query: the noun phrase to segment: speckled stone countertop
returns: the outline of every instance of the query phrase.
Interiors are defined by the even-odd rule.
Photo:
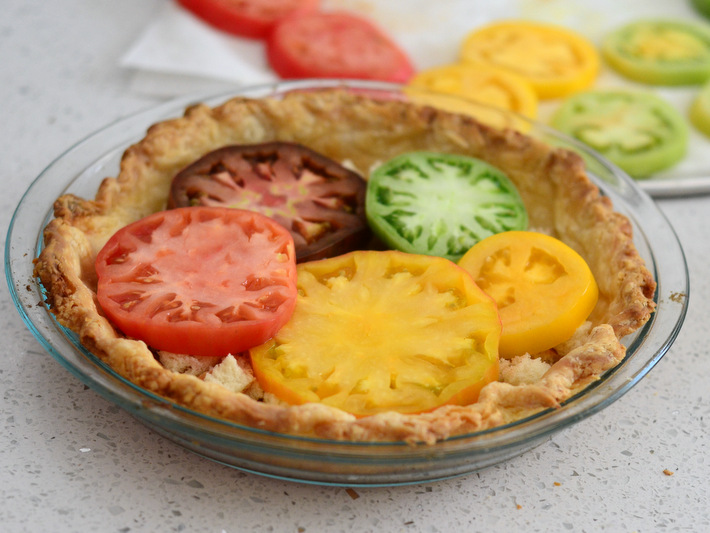
[[[687,255],[692,288],[688,315],[681,334],[663,360],[628,394],[601,412],[557,434],[532,451],[481,472],[444,481],[392,488],[357,488],[317,486],[282,481],[242,472],[200,457],[159,436],[79,382],[42,349],[16,312],[5,283],[0,285],[2,360],[0,364],[0,473],[0,529],[4,531],[226,531],[265,531],[288,532],[357,531],[438,532],[461,531],[710,531],[710,460],[708,456],[708,426],[710,422],[710,362],[708,317],[710,313],[710,196],[661,200],[659,204],[677,232]],[[129,73],[117,67],[117,60],[160,7],[158,0],[52,0],[4,0],[0,21],[1,113],[0,173],[4,190],[0,198],[0,223],[3,241],[15,206],[37,173],[69,146],[106,124],[157,103],[157,99],[131,92]]]

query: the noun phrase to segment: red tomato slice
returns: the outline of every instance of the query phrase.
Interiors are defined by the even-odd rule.
[[[257,39],[265,38],[272,29],[274,25],[282,19],[300,13],[305,13],[316,10],[321,0],[177,0],[178,3],[211,25],[219,29],[235,35]]]
[[[381,30],[367,20],[346,12],[314,12],[308,14],[290,17],[277,24],[267,41],[267,56],[272,67],[282,78],[343,78],[370,79],[405,83],[415,72],[409,57]]]
[[[251,211],[211,207],[189,207],[155,213],[123,228],[113,235],[99,253],[95,263],[98,279],[97,298],[105,314],[125,335],[140,339],[155,349],[201,356],[221,356],[246,350],[271,338],[292,315],[296,300],[296,271],[293,239],[288,231],[266,216]]]

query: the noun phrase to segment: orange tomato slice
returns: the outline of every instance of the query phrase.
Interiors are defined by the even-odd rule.
[[[290,321],[268,342],[249,351],[256,377],[264,390],[291,404],[321,402],[361,417],[387,411],[406,413],[426,412],[444,404],[469,404],[476,401],[481,387],[498,378],[498,345],[501,325],[495,304],[473,281],[470,275],[450,261],[442,258],[391,251],[358,251],[336,257],[302,264],[298,267],[298,296],[296,309]]]
[[[411,81],[405,91],[413,101],[449,111],[471,115],[481,121],[495,127],[520,127],[523,122],[508,114],[496,110],[512,111],[532,119],[536,117],[538,100],[536,93],[531,84],[522,77],[493,67],[462,64],[452,64],[420,71]],[[491,109],[486,106],[491,106],[497,109]]]
[[[523,77],[531,83],[540,99],[554,98],[564,96],[586,88],[592,85],[598,74],[600,66],[599,54],[593,44],[575,33],[564,28],[552,25],[519,21],[504,21],[484,27],[470,33],[465,39],[460,50],[460,55],[463,62],[489,65],[509,71]]]
[[[497,303],[502,323],[502,333],[500,343],[500,356],[511,357],[527,353],[534,354],[551,348],[569,339],[580,325],[585,321],[595,306],[598,298],[598,288],[593,275],[587,264],[579,254],[560,240],[541,233],[512,231],[493,235],[477,243],[459,260],[459,266],[471,273],[479,287],[488,293]]]

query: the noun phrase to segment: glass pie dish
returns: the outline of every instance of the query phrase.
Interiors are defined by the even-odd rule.
[[[480,108],[487,120],[514,125],[545,142],[574,149],[586,158],[590,178],[613,203],[615,210],[627,216],[633,225],[635,245],[656,281],[656,311],[643,327],[623,340],[628,350],[623,361],[593,384],[555,408],[494,429],[452,437],[434,444],[348,442],[279,434],[213,418],[181,406],[149,392],[124,379],[82,346],[75,333],[61,326],[41,302],[43,288],[34,277],[32,260],[42,250],[42,230],[51,218],[54,199],[68,193],[92,199],[101,180],[116,173],[124,149],[141,138],[151,124],[180,115],[196,98],[174,101],[121,120],[85,139],[58,158],[32,183],[19,204],[10,225],[6,247],[6,274],[13,299],[28,328],[55,359],[92,389],[123,408],[159,434],[202,456],[246,471],[297,481],[350,486],[418,483],[472,472],[524,453],[553,434],[606,407],[634,386],[666,353],[677,336],[686,313],[689,290],[688,273],[683,251],[671,226],[646,193],[627,176],[574,141],[543,126],[499,110]],[[232,96],[277,97],[290,91],[343,86],[375,98],[392,99],[409,98],[399,86],[368,82],[316,81],[308,80],[246,88],[236,92],[196,99],[215,106]]]

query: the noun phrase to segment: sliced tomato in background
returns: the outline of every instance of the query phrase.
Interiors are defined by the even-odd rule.
[[[330,12],[316,12],[290,17],[281,21],[274,29],[267,41],[267,56],[271,66],[277,74],[284,78],[342,78],[369,79],[396,82],[406,82],[414,73],[414,68],[408,56],[390,37],[368,20],[347,12],[334,11]]]
[[[705,23],[683,20],[641,19],[631,22],[614,30],[603,39],[601,50],[604,58],[609,65],[622,76],[635,81],[651,85],[679,86],[701,84],[710,78],[710,27]]]
[[[316,10],[319,6],[321,0],[177,0],[178,3],[209,24],[219,29],[238,36],[261,39],[266,37],[276,23],[285,17]]]
[[[599,53],[592,43],[578,34],[560,26],[519,20],[509,20],[494,23],[470,32],[465,38],[460,50],[461,60],[466,63],[491,65],[514,73],[526,79],[536,90],[540,99],[556,98],[568,95],[591,86],[597,77],[600,66]]]
[[[288,231],[269,218],[258,213],[226,208],[193,207],[158,212],[122,228],[112,236],[97,256],[95,264],[98,279],[97,298],[105,314],[126,335],[141,340],[154,349],[200,356],[223,356],[240,352],[262,343],[272,337],[292,315],[296,300],[296,269],[293,241]]]
[[[285,142],[271,142],[254,145],[236,145],[224,147],[209,153],[177,174],[173,180],[168,204],[170,208],[200,205],[237,208],[257,211],[272,218],[291,232],[295,243],[297,260],[304,261],[323,258],[348,252],[364,244],[371,235],[365,215],[365,199],[366,183],[361,176],[336,162],[302,145]]]

